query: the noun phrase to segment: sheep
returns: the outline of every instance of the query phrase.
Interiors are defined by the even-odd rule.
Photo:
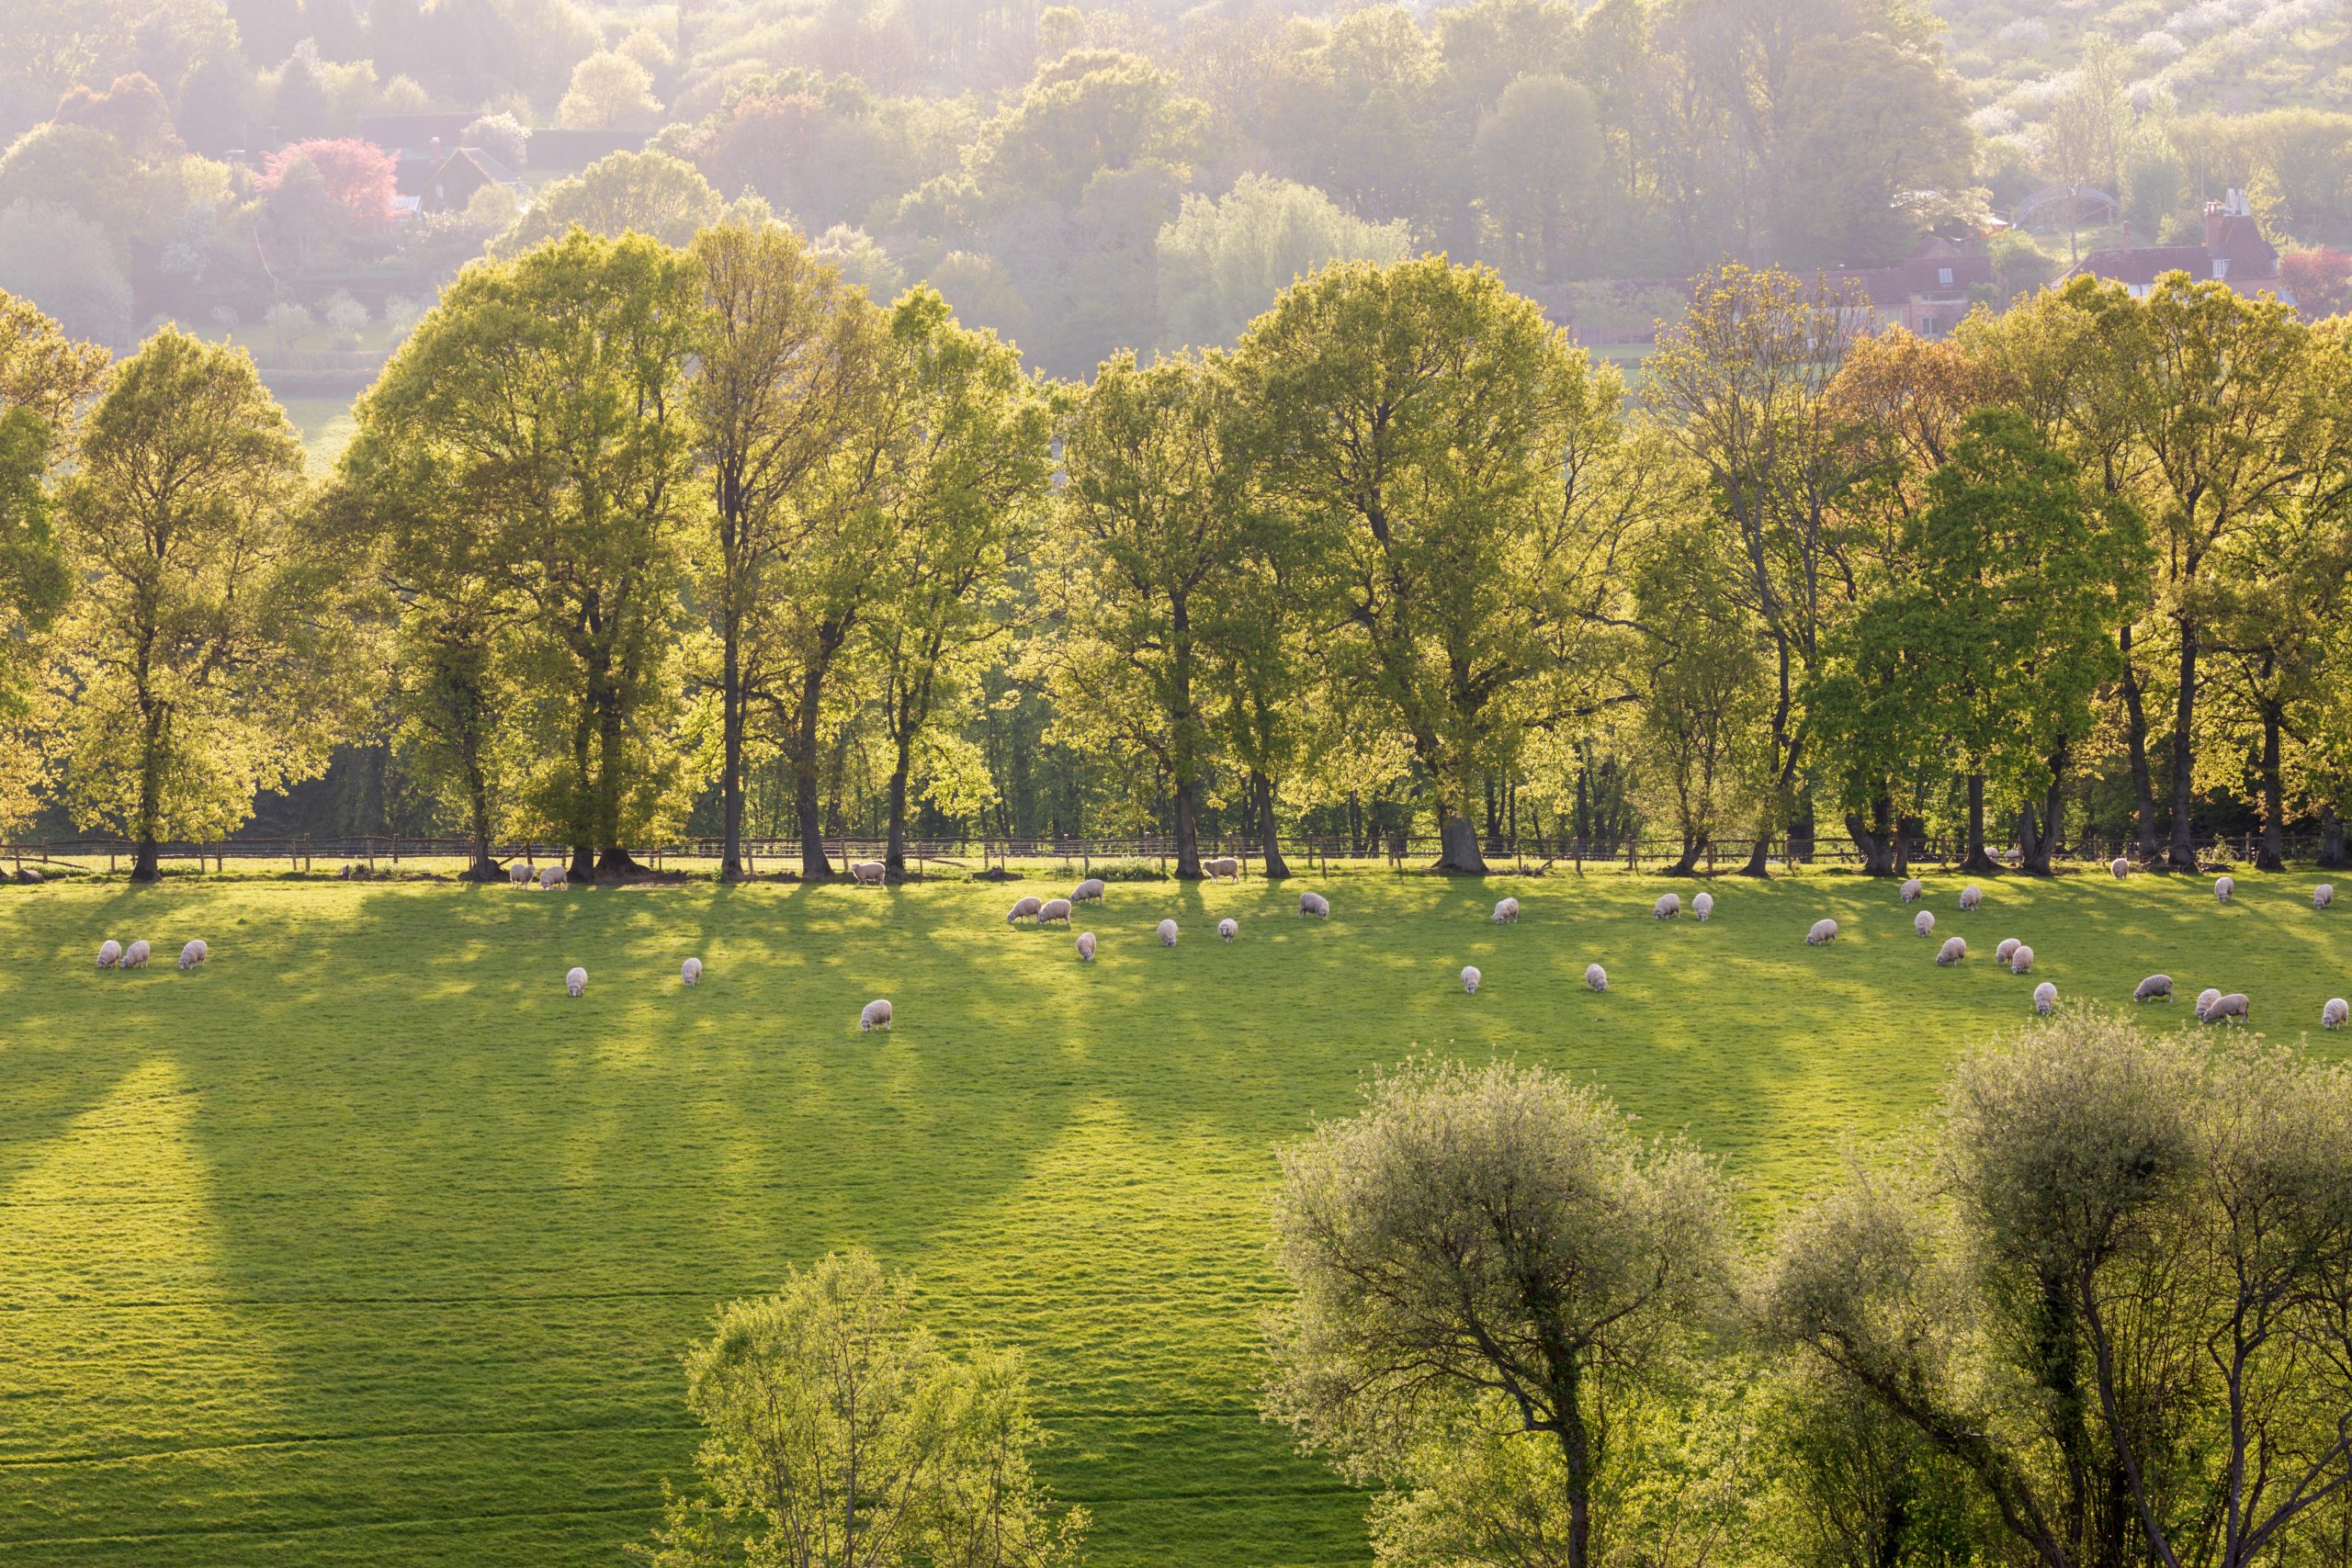
[[[1460,979],[1465,993],[1473,996],[1476,994],[1483,977],[1480,970],[1476,965],[1465,965],[1461,972]]]
[[[1330,909],[1329,902],[1322,895],[1311,892],[1305,892],[1300,895],[1297,912],[1303,917],[1311,915],[1325,919],[1329,919]]]
[[[2173,982],[2170,976],[2163,974],[2153,974],[2143,978],[2135,988],[2133,998],[2136,1004],[2154,1001],[2172,1002],[2173,998]]]
[[[1957,904],[1961,911],[1967,912],[1975,910],[1981,903],[1983,898],[1982,889],[1976,885],[1971,884],[1963,887]]]
[[[185,973],[207,961],[209,955],[209,944],[202,939],[195,939],[185,944],[178,960],[178,967]]]
[[[704,967],[701,960],[697,957],[690,956],[684,961],[681,971],[682,984],[690,987],[697,985],[702,976]]]
[[[1100,878],[1089,877],[1079,884],[1069,897],[1073,905],[1080,902],[1102,901],[1105,891],[1105,883]]]
[[[2217,878],[2213,889],[2217,903],[2225,904],[2230,902],[2234,890],[2234,881],[2233,877],[2225,874]]]
[[[893,1005],[887,999],[878,998],[869,1002],[862,1009],[859,1019],[860,1032],[867,1032],[878,1026],[888,1032],[893,1029]]]
[[[551,890],[559,888],[568,888],[568,868],[560,865],[551,865],[539,871],[539,885],[542,890]]]
[[[2194,1006],[2195,1015],[2200,1022],[2206,1021],[2210,1010],[2221,998],[2222,993],[2216,987],[2208,987],[2199,994]]]
[[[520,886],[527,885],[533,879],[534,868],[526,862],[513,862],[507,868],[508,879],[511,886]]]
[[[2109,869],[2114,878],[2120,881],[2127,879],[2131,870],[2130,863],[2125,857],[2118,856],[2110,863]]]
[[[1695,896],[1692,901],[1692,909],[1695,917],[1699,922],[1705,923],[1709,920],[1714,903],[1713,894],[1706,892],[1701,892]]]
[[[119,966],[125,970],[145,966],[150,955],[150,944],[146,940],[134,940],[123,953]]]
[[[2233,993],[2220,997],[2204,1014],[2204,1021],[2209,1023],[2227,1021],[2245,1021],[2250,1020],[2250,1000],[2244,993]]]
[[[1652,911],[1654,919],[1662,920],[1679,918],[1682,903],[1678,893],[1666,893],[1656,901]]]
[[[1204,875],[1211,880],[1231,879],[1238,881],[1241,874],[1239,860],[1234,857],[1217,857],[1203,863],[1202,869]]]
[[[1930,935],[1935,925],[1935,918],[1932,912],[1922,910],[1915,918],[1915,932],[1924,938]]]
[[[1805,939],[1806,945],[1824,945],[1834,942],[1838,933],[1838,922],[1833,919],[1824,919],[1817,921],[1811,927]]]
[[[2030,945],[2019,944],[2010,954],[2009,963],[2010,973],[2015,976],[2024,976],[2031,971],[2034,960],[2034,953]]]
[[[2003,939],[1996,948],[1996,963],[2006,966],[2010,961],[2017,949],[2021,945],[2020,940],[2012,937]]]
[[[1954,936],[1948,939],[1939,950],[1936,961],[1938,966],[1953,966],[1962,962],[1966,955],[1966,944],[1963,937]]]
[[[1922,881],[1913,877],[1903,884],[1900,890],[1900,902],[1905,906],[1924,897],[1924,887]]]
[[[1600,964],[1595,963],[1589,965],[1585,975],[1586,983],[1590,989],[1597,993],[1605,993],[1608,988],[1608,982],[1605,971]]]
[[[120,961],[123,951],[121,944],[115,940],[107,940],[102,943],[97,954],[96,966],[102,970],[115,967]]]
[[[1024,896],[1017,900],[1011,908],[1006,918],[1008,925],[1016,924],[1024,919],[1036,920],[1040,915],[1043,908],[1043,901],[1035,896]]]
[[[1177,942],[1179,929],[1177,922],[1172,919],[1163,919],[1158,925],[1158,935],[1162,946],[1172,948]]]
[[[2312,898],[2313,906],[2316,910],[2324,911],[2332,906],[2335,895],[2335,891],[2331,884],[2321,884],[2314,888]]]
[[[2056,990],[2053,983],[2044,981],[2037,986],[2031,997],[2038,1016],[2048,1017],[2053,1012],[2056,1000]]]
[[[888,868],[886,862],[870,862],[852,863],[850,870],[855,885],[879,886],[886,883]]]
[[[1076,950],[1082,964],[1093,962],[1097,945],[1097,938],[1091,931],[1079,934],[1076,943]]]
[[[21,886],[42,886],[45,881],[44,874],[38,869],[29,867],[20,867],[16,874],[16,880]]]
[[[588,976],[584,967],[575,965],[568,971],[565,979],[565,986],[568,996],[573,998],[583,997]]]
[[[1222,942],[1232,942],[1238,935],[1238,921],[1231,918],[1225,918],[1218,922],[1217,932]]]
[[[1506,897],[1495,905],[1490,922],[1498,925],[1507,923],[1517,924],[1521,911],[1520,901],[1514,897]]]
[[[336,874],[338,880],[349,880],[354,876],[355,868],[353,864],[346,863],[340,866]]]
[[[1065,898],[1056,898],[1045,902],[1039,912],[1040,924],[1057,921],[1066,925],[1071,921],[1072,907],[1070,901]]]
[[[2342,997],[2328,999],[2324,1007],[2322,1021],[2324,1030],[2333,1031],[2345,1027],[2348,1019],[2352,1019],[2352,1006]]]

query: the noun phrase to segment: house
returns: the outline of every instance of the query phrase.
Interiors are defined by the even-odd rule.
[[[528,188],[520,176],[481,149],[460,147],[442,159],[437,167],[422,178],[415,193],[423,213],[463,210],[477,192],[488,186],[502,186],[523,197]]]
[[[2187,273],[2193,281],[2218,281],[2246,296],[2267,293],[2286,297],[2280,286],[2278,252],[2262,234],[2258,220],[2252,215],[2243,192],[2231,190],[2222,200],[2206,203],[2204,209],[2204,234],[2202,243],[2098,251],[2085,257],[2065,276],[2089,276],[2123,284],[2134,298],[2144,298],[2160,276],[2175,271]]]
[[[1990,299],[1995,280],[1991,259],[1980,247],[1930,235],[1906,258],[1887,267],[1824,271],[1819,277],[1826,292],[1845,301],[1850,324],[1867,332],[1899,326],[1923,338],[1939,339],[1948,336],[1980,299]]]

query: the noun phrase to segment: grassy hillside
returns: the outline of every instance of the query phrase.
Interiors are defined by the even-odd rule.
[[[2289,106],[2352,109],[2352,6],[2340,0],[1929,0],[1947,28],[1947,55],[1980,108],[2000,108],[2029,123],[2040,118],[2054,78],[2073,66],[2087,36],[2102,32],[2124,48],[2135,97],[2144,102],[2161,91],[2184,110],[2244,114]]]
[[[1415,1051],[1515,1055],[1600,1078],[1655,1128],[1688,1127],[1747,1182],[1755,1217],[1829,1172],[1841,1140],[1886,1131],[1927,1104],[1956,1048],[2028,1019],[2031,985],[1990,964],[1998,937],[2027,937],[2064,998],[2120,998],[2151,968],[2249,991],[2259,1024],[2292,1039],[2352,983],[2352,913],[2314,914],[2308,875],[2245,878],[2232,908],[2183,880],[1996,882],[1976,915],[1955,911],[1958,879],[1935,879],[1928,907],[1978,950],[1960,970],[1938,970],[1890,886],[1842,876],[1721,885],[1712,925],[1648,919],[1660,883],[1612,874],[1520,882],[1524,924],[1487,925],[1493,886],[1365,873],[1320,879],[1336,909],[1329,924],[1293,916],[1296,887],[1124,886],[1084,919],[1103,940],[1101,962],[1080,967],[1068,931],[1007,929],[1008,889],[955,883],[887,892],[767,886],[537,894],[497,888],[222,881],[0,889],[0,1556],[28,1568],[463,1562],[477,1568],[616,1563],[691,1450],[676,1355],[722,1301],[769,1287],[789,1262],[860,1242],[919,1273],[932,1318],[1027,1346],[1057,1443],[1044,1467],[1059,1494],[1094,1508],[1097,1564],[1262,1565],[1358,1561],[1363,1505],[1253,1415],[1255,1318],[1273,1299],[1261,1218],[1275,1144],[1350,1106],[1362,1072]],[[125,976],[92,970],[104,937],[153,941],[160,967]],[[875,995],[897,1003],[895,1035],[858,1035],[857,1008]],[[1808,951],[1800,936],[1824,912],[1845,925],[1835,947]],[[186,976],[167,958],[200,933],[215,957]],[[1171,912],[1186,932],[1170,952],[1149,931]],[[710,965],[696,991],[676,980],[689,953]],[[571,963],[593,977],[583,1001],[561,991]],[[1474,999],[1453,979],[1465,961],[1487,976]],[[1608,996],[1581,986],[1592,959],[1611,969]],[[1243,920],[1237,944],[1213,939],[1222,914]]]

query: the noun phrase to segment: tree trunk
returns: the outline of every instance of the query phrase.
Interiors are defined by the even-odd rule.
[[[594,786],[590,759],[594,711],[593,693],[576,718],[572,741],[571,798],[567,804],[567,829],[571,840],[568,876],[573,881],[584,884],[594,881],[595,855],[593,840]]]
[[[2333,806],[2327,805],[2321,807],[2321,838],[2318,864],[2322,869],[2338,870],[2352,864],[2352,859],[2347,859],[2345,826]]]
[[[622,782],[626,768],[626,739],[618,693],[607,690],[602,697],[599,725],[595,829],[602,849],[594,865],[597,876],[623,876],[642,874],[646,867],[636,861],[621,840],[621,811]]]
[[[1894,822],[1891,800],[1883,795],[1871,802],[1871,816],[1868,823],[1856,813],[1848,812],[1844,818],[1847,830],[1860,852],[1863,874],[1884,877],[1894,874],[1899,829]]]
[[[1962,863],[1962,870],[1986,874],[1996,874],[2002,868],[1988,852],[1985,842],[1984,797],[1984,779],[1981,773],[1972,773],[1967,779],[1968,808],[1967,829],[1967,850]]]
[[[1453,874],[1484,875],[1487,869],[1481,852],[1476,825],[1451,802],[1442,799],[1437,803],[1442,852],[1435,869]]]
[[[1499,855],[1503,851],[1498,793],[1494,776],[1490,773],[1484,778],[1485,799],[1486,852]]]
[[[2147,750],[2147,729],[2143,694],[2132,659],[2132,628],[2126,624],[2118,637],[2123,661],[2122,691],[2126,708],[2126,736],[2133,784],[2141,859],[2143,863],[2153,863],[2156,857],[2156,816],[2152,771]]]
[[[161,879],[157,847],[157,824],[160,818],[161,780],[160,776],[161,734],[165,723],[162,705],[142,695],[142,750],[141,759],[140,793],[136,828],[137,848],[129,878],[135,883],[152,883]]]
[[[1250,774],[1250,787],[1255,807],[1264,875],[1270,880],[1288,877],[1289,872],[1280,846],[1274,804],[1274,787],[1272,780],[1253,769]]]
[[[2190,816],[2193,795],[2193,733],[2198,644],[2197,626],[2192,621],[2181,624],[2178,668],[2179,685],[2176,704],[2168,861],[2173,869],[2192,872],[2198,869]]]
[[[742,842],[745,802],[742,773],[745,723],[745,699],[740,670],[740,638],[730,613],[725,635],[722,675],[723,789],[723,843],[720,880],[732,882],[743,877]]]
[[[470,849],[471,863],[462,879],[470,881],[487,883],[499,880],[502,873],[492,861],[490,849],[490,816],[487,784],[477,765],[470,769],[469,780]]]
[[[2260,784],[2265,819],[2260,850],[2256,858],[2257,870],[2284,871],[2283,837],[2284,795],[2281,761],[2281,721],[2277,706],[2266,704],[2263,717],[2264,735],[2260,762]]]
[[[1203,875],[1198,847],[1197,796],[1200,781],[1194,779],[1176,782],[1171,804],[1177,859],[1176,874],[1183,880],[1198,880]]]
[[[160,872],[157,842],[152,833],[142,833],[138,840],[129,880],[136,883],[151,883],[160,880]]]
[[[902,882],[906,875],[907,833],[906,829],[907,789],[911,765],[910,745],[902,739],[898,748],[889,790],[888,841],[885,859],[887,879]]]
[[[795,780],[796,823],[799,839],[803,877],[808,879],[828,878],[834,874],[822,837],[820,782],[817,761],[822,673],[813,663],[803,674],[795,719],[795,754],[792,759]]]
[[[1708,834],[1684,832],[1681,852],[1679,860],[1662,874],[1670,876],[1694,876],[1698,861],[1706,852],[1710,840]]]

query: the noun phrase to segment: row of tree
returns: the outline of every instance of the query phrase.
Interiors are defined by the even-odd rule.
[[[576,877],[620,873],[711,800],[729,875],[741,872],[750,785],[781,778],[806,871],[821,875],[842,780],[865,780],[901,872],[918,811],[966,820],[1004,785],[989,737],[1006,707],[1031,706],[1109,823],[1160,823],[1191,876],[1212,805],[1282,874],[1281,832],[1306,807],[1389,780],[1419,799],[1451,871],[1481,871],[1501,802],[1589,792],[1595,752],[1630,760],[1645,819],[1679,834],[1683,871],[1731,840],[1762,871],[1770,847],[1840,816],[1874,872],[1896,873],[1926,824],[1960,829],[1980,870],[2010,820],[2027,868],[2046,871],[2073,803],[2130,827],[2148,860],[2193,865],[2204,792],[2234,788],[2259,808],[2271,864],[2291,818],[2315,818],[2335,860],[2352,763],[2352,647],[2340,604],[2352,561],[2352,332],[2177,276],[2142,299],[2088,279],[1939,343],[1873,332],[1866,308],[1777,273],[1720,272],[1645,367],[1640,402],[1489,273],[1431,258],[1332,266],[1289,288],[1230,354],[1108,361],[1083,389],[1042,381],[923,288],[878,306],[777,223],[724,220],[679,245],[572,233],[464,273],[359,404],[353,443],[322,484],[243,356],[166,330],[116,368],[21,306],[8,319],[8,680],[13,818],[46,798],[141,842],[224,834],[346,745],[382,733],[491,875],[492,842],[515,836],[569,844]]]

